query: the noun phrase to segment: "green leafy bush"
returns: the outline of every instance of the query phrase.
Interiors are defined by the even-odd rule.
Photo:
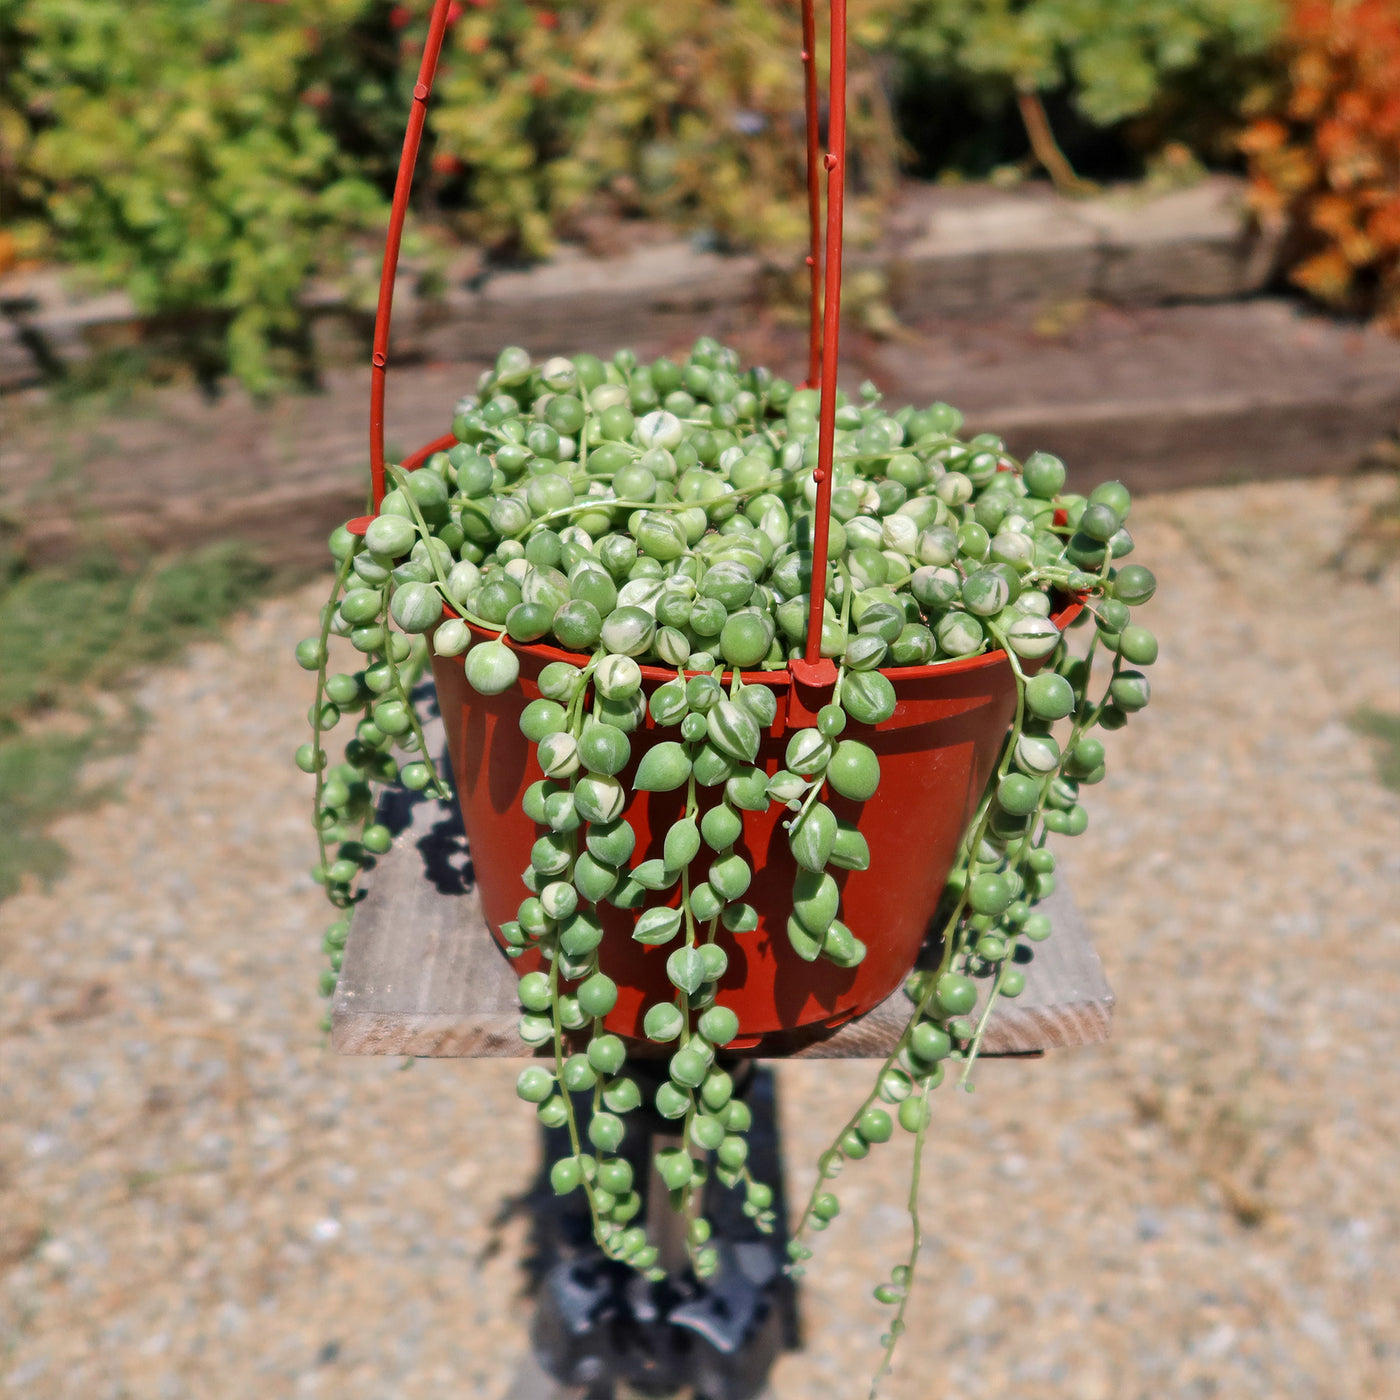
[[[0,134],[11,157],[0,164],[0,199],[29,220],[19,239],[22,250],[57,256],[127,289],[144,313],[200,314],[213,334],[215,368],[227,367],[258,391],[286,374],[306,346],[306,322],[297,300],[310,275],[342,271],[351,252],[375,248],[392,186],[428,9],[357,0],[216,0],[198,5],[159,0],[0,0],[0,47],[16,57],[0,78]],[[791,246],[804,227],[799,16],[795,7],[688,0],[661,8],[635,0],[591,0],[550,9],[510,0],[461,12],[448,39],[414,198],[419,221],[508,255],[541,256],[576,215],[654,213],[748,246]],[[857,64],[851,119],[864,156],[858,184],[873,190],[888,186],[895,144],[872,71]]]
[[[372,278],[429,7],[359,0],[0,0],[0,205],[20,253],[60,258],[130,292],[143,314],[164,314],[198,350],[210,375],[231,369],[256,391],[309,366],[308,318],[300,299],[310,276],[342,277],[358,257],[362,283]],[[805,231],[799,7],[753,0],[564,0],[552,7],[515,0],[472,1],[458,11],[442,62],[414,199],[416,227],[447,242],[468,237],[501,257],[542,256],[560,236],[579,236],[637,215],[660,216],[728,245],[794,252]],[[953,164],[975,172],[1021,154],[1041,92],[1073,109],[1087,132],[1138,124],[1132,141],[1150,150],[1173,138],[1234,151],[1218,130],[1277,25],[1274,0],[871,0],[852,14],[852,234],[871,230],[900,158],[929,174]],[[900,91],[900,132],[887,100],[890,86]]]
[[[983,169],[1026,145],[1015,100],[1056,99],[1057,127],[1067,128],[1089,160],[1120,164],[1128,148],[1150,156],[1171,141],[1182,141],[1204,157],[1225,156],[1242,95],[1255,79],[1283,22],[1278,0],[950,0],[913,0],[884,12],[885,31],[871,40],[888,46],[902,61],[900,118],[918,150],[921,167],[932,172],[951,164]]]
[[[41,216],[49,251],[92,270],[102,281],[124,286],[144,313],[205,313],[223,334],[228,366],[255,390],[267,387],[279,371],[277,348],[295,346],[303,330],[296,299],[312,270],[332,268],[345,253],[347,233],[379,223],[383,202],[351,146],[337,143],[318,107],[350,73],[370,108],[388,104],[388,87],[358,55],[355,39],[365,0],[300,0],[294,8],[237,0],[190,4],[153,0],[0,0],[0,42],[15,57],[1,91],[13,197]]]
[[[624,216],[643,213],[704,230],[726,244],[792,249],[806,228],[800,10],[756,0],[687,0],[663,6],[640,0],[593,0],[549,9],[519,2],[466,9],[452,31],[430,119],[437,139],[431,164],[436,206],[459,230],[492,246],[539,255],[581,215]],[[851,94],[852,141],[864,154],[855,192],[882,193],[892,181],[895,147],[892,128],[871,63],[857,52]]]

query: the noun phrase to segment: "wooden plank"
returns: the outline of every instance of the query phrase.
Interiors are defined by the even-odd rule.
[[[473,882],[466,841],[455,806],[398,790],[387,793],[382,817],[397,833],[393,847],[372,872],[365,899],[356,909],[332,1012],[332,1046],[338,1053],[449,1057],[523,1057],[538,1054],[517,1037],[516,973],[488,931]],[[1055,925],[1054,937],[1034,947],[1021,996],[999,1002],[989,1022],[984,1054],[1021,1055],[1104,1041],[1110,1033],[1114,999],[1079,913],[1062,885],[1043,906]],[[764,1057],[883,1058],[894,1047],[907,1019],[910,1004],[900,990],[879,1007],[833,1031],[804,1030],[768,1038],[760,1052]]]

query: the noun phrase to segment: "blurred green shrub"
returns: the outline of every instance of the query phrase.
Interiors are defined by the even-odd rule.
[[[552,7],[513,0],[466,6],[452,29],[430,116],[435,141],[420,207],[429,202],[456,230],[497,249],[528,255],[543,253],[580,218],[648,214],[700,229],[723,244],[789,249],[802,238],[806,220],[800,13],[797,4],[760,0],[567,0]],[[850,100],[852,143],[863,155],[854,194],[877,195],[890,188],[895,164],[894,132],[874,68],[865,54],[854,52]]]
[[[1275,61],[1269,49],[1284,23],[1280,0],[909,0],[882,10],[883,33],[870,35],[871,42],[888,47],[900,62],[900,119],[926,173],[959,166],[980,174],[1029,138],[1043,164],[1054,167],[1054,154],[1042,149],[1036,127],[1043,99],[1056,108],[1058,133],[1068,126],[1087,157],[1120,168],[1126,155],[1148,163],[1172,143],[1182,143],[1204,160],[1229,156],[1244,94]]]
[[[0,0],[0,147],[0,200],[22,255],[54,255],[128,289],[142,311],[210,317],[228,367],[256,391],[284,376],[308,347],[298,296],[311,273],[334,275],[353,252],[378,245],[429,7],[359,0]],[[680,0],[661,7],[642,0],[566,0],[556,8],[502,0],[464,6],[449,36],[415,194],[417,219],[511,256],[543,255],[575,216],[657,214],[706,230],[722,243],[790,247],[804,228],[799,10],[758,0]],[[894,138],[873,70],[857,61],[852,91],[852,128],[863,157],[854,193],[883,191],[893,175]]]
[[[223,337],[228,366],[257,391],[279,375],[279,349],[295,346],[303,329],[296,298],[313,269],[333,269],[346,250],[346,233],[378,222],[381,199],[352,142],[338,139],[319,106],[335,86],[348,87],[370,113],[389,107],[396,65],[379,74],[356,41],[365,0],[299,0],[295,7],[244,0],[0,0],[0,47],[8,57],[0,84],[0,143],[8,153],[2,195],[34,219],[18,241],[68,260],[127,290],[144,313],[200,313],[213,319]]]
[[[931,73],[960,71],[1027,91],[1049,91],[1068,85],[1081,112],[1098,125],[1108,125],[1145,112],[1175,78],[1206,61],[1262,51],[1279,31],[1282,17],[1276,0],[915,0],[901,12],[891,38],[899,51],[926,62]]]
[[[309,364],[307,320],[299,298],[310,276],[340,277],[359,254],[363,273],[374,265],[429,5],[416,0],[0,0],[0,209],[20,256],[54,256],[127,288],[144,313],[164,313],[202,335],[213,374],[229,368],[256,392]],[[575,236],[639,213],[664,217],[725,244],[787,251],[799,246],[805,225],[799,7],[794,0],[558,0],[465,0],[448,39],[415,192],[416,227],[478,242],[502,257],[541,256],[558,236]],[[929,172],[968,155],[962,136],[988,114],[1024,102],[1065,93],[1089,126],[1108,127],[1168,111],[1200,112],[1199,93],[1217,89],[1229,110],[1238,64],[1261,50],[1278,25],[1271,0],[865,0],[852,12],[853,235],[869,229],[900,161]],[[899,86],[902,137],[886,99]]]

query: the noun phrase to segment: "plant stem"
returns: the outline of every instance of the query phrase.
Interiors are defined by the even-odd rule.
[[[889,1371],[894,1353],[905,1330],[905,1316],[923,1240],[919,1203],[924,1148],[931,1116],[926,1114],[915,1135],[910,1186],[907,1208],[911,1226],[911,1241],[906,1263],[907,1275],[896,1314],[889,1328],[889,1340],[882,1360],[871,1383],[870,1400],[876,1400],[880,1380]],[[926,1101],[929,1091],[926,1085],[924,1095]]]
[[[313,745],[315,761],[313,805],[313,827],[316,832],[321,869],[326,870],[329,864],[324,832],[320,822],[321,800],[324,787],[326,755],[322,739],[320,716],[324,700],[328,663],[328,649],[331,625],[340,594],[351,567],[353,553],[347,553],[337,570],[319,633],[319,661],[313,710]]]
[[[696,941],[694,919],[690,906],[689,864],[680,871],[680,897],[685,927],[685,947],[694,948]],[[683,988],[676,987],[676,1003],[683,1017],[679,1044],[683,1049],[689,1045],[693,1035],[691,1026],[689,993]],[[696,1112],[695,1094],[693,1089],[687,1088],[688,1103],[682,1124],[682,1146],[688,1150],[692,1122]],[[683,1209],[688,1222],[694,1220],[699,1212],[698,1196],[693,1181],[683,1188]],[[695,778],[692,772],[687,779],[687,794],[683,818],[694,819],[698,809]],[[686,1244],[687,1254],[694,1262],[694,1249],[687,1229]]]
[[[398,666],[393,657],[391,648],[386,640],[384,658],[392,676],[394,688],[409,716],[411,732],[418,752],[431,773],[435,795],[442,800],[449,800],[453,795],[440,776],[435,762],[428,752],[424,733],[414,703]],[[386,609],[385,624],[387,630],[388,618]]]
[[[703,508],[704,503],[697,501],[684,502],[680,501],[655,502],[597,498],[584,498],[567,507],[562,507],[532,519],[507,538],[516,539],[548,522],[592,510],[611,510],[682,511],[697,507]],[[734,491],[723,496],[723,501],[739,501],[769,489],[764,486]]]
[[[1056,142],[1039,93],[1032,89],[1023,89],[1017,91],[1017,104],[1035,157],[1050,176],[1057,190],[1063,195],[1082,196],[1093,193],[1096,186],[1078,176]]]
[[[566,1113],[566,1123],[573,1154],[576,1160],[582,1157],[581,1143],[571,1094],[563,1083],[563,1030],[560,1012],[559,965],[560,950],[556,942],[550,962],[550,982],[551,1016],[556,1078]],[[581,1174],[581,1182],[588,1202],[595,1240],[603,1241],[602,1224],[596,1204],[593,1185],[585,1174]]]
[[[956,936],[967,905],[967,891],[965,886],[956,905],[945,924],[941,936],[943,947],[939,968],[929,979],[894,1049],[882,1064],[875,1078],[876,1088],[871,1090],[835,1137],[829,1151],[839,1152],[841,1139],[858,1124],[860,1117],[878,1100],[878,1086],[887,1070],[893,1066],[913,1030],[923,1017],[933,997],[939,976],[950,969],[963,950],[962,941]],[[1017,710],[1010,735],[961,849],[972,859],[985,835],[992,808],[992,795],[1000,778],[1009,770],[1015,742],[1024,719],[1024,674],[1015,655],[1007,649],[1017,680]],[[819,1177],[813,1187],[793,1235],[795,1241],[801,1239],[811,1220],[815,1199],[821,1193],[824,1178]]]

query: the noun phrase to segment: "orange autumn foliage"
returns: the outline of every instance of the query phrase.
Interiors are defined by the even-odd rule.
[[[1293,0],[1285,41],[1289,57],[1287,87],[1246,130],[1239,141],[1250,162],[1250,204],[1263,221],[1289,228],[1290,280],[1317,298],[1344,309],[1367,311],[1390,330],[1400,334],[1400,0]]]

